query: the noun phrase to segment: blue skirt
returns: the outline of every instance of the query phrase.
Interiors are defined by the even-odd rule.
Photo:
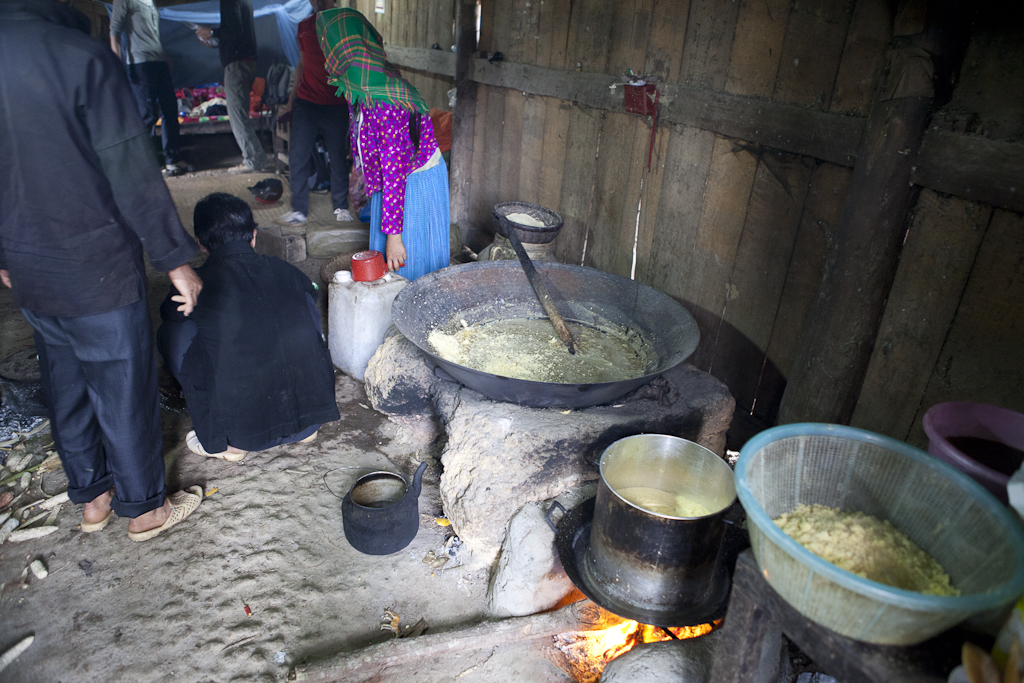
[[[450,265],[450,204],[447,166],[442,158],[437,165],[429,169],[411,174],[407,179],[406,186],[402,239],[407,253],[406,264],[395,272],[412,281],[421,276]],[[382,192],[378,191],[370,197],[370,235],[369,248],[386,254],[386,235],[381,231],[382,215]]]

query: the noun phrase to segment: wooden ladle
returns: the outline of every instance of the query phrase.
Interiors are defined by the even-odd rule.
[[[552,323],[560,340],[565,344],[569,353],[575,355],[577,347],[576,343],[563,317],[557,309],[539,273],[536,269],[520,240],[511,221],[506,221],[504,235],[510,242],[537,297]]]

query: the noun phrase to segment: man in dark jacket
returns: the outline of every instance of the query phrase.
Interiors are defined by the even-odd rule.
[[[257,48],[254,27],[254,16],[251,0],[220,0],[220,26],[214,29],[203,27],[196,30],[197,36],[206,44],[212,37],[217,39],[220,59],[224,70],[225,96],[231,130],[243,155],[243,163],[228,170],[232,173],[247,173],[264,170],[268,164],[262,145],[249,117],[250,103],[250,94],[256,73]]]
[[[194,228],[197,239],[210,256],[198,271],[205,283],[194,312],[187,320],[175,307],[178,292],[174,287],[160,309],[164,322],[158,333],[158,347],[170,372],[180,381],[194,426],[185,442],[197,454],[232,461],[241,460],[247,452],[263,450],[277,445],[313,439],[321,424],[339,419],[334,392],[333,366],[320,327],[320,317],[316,307],[317,287],[297,268],[277,258],[255,254],[256,225],[249,207],[242,199],[223,193],[214,193],[201,200],[194,209]]]
[[[109,522],[113,513],[131,518],[128,527],[131,540],[146,540],[186,518],[202,501],[201,486],[166,496],[157,382],[147,302],[143,248],[157,270],[167,271],[181,294],[177,302],[185,315],[190,312],[203,285],[187,262],[198,249],[183,228],[151,150],[148,132],[142,124],[122,65],[108,48],[88,36],[89,20],[56,0],[7,0],[0,3],[0,225],[0,277],[33,328],[55,444],[67,475],[70,500],[85,505],[82,531],[99,531]]]

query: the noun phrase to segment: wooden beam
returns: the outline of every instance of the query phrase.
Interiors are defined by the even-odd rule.
[[[454,78],[456,74],[456,54],[451,51],[409,47],[389,44],[385,47],[388,61],[398,66]]]
[[[451,167],[451,220],[460,226],[463,243],[467,243],[471,228],[469,224],[470,202],[473,186],[472,181],[475,129],[477,114],[477,84],[468,79],[470,63],[476,47],[475,28],[475,0],[459,0],[456,10],[456,37],[457,53],[441,53],[453,57],[451,66],[456,88],[456,103],[453,114]],[[440,51],[426,50],[432,54]],[[440,54],[434,56],[440,58]]]
[[[1019,212],[1024,212],[1024,144],[991,140],[979,136],[935,131],[930,131],[925,134],[911,179],[915,184],[941,192]]]
[[[918,47],[895,45],[889,51],[888,79],[876,94],[845,201],[840,223],[831,242],[821,286],[807,319],[800,350],[792,369],[779,410],[778,423],[819,422],[849,424],[862,388],[896,270],[905,234],[907,214],[917,197],[910,176],[930,117],[935,83],[941,80],[942,58],[956,48],[951,43],[952,27],[965,20],[953,0],[938,0],[934,16],[929,9],[929,26]]]
[[[660,122],[699,128],[779,150],[808,156],[853,168],[866,118],[830,113],[748,97],[672,84],[660,84]],[[926,133],[910,180],[916,185],[1019,212],[1024,209],[1024,145],[969,135],[934,130]],[[511,62],[495,62],[473,57],[468,65],[468,80],[574,102],[593,108],[616,112],[625,112],[620,79],[607,74],[546,68]],[[388,46],[388,57],[395,65],[455,78],[456,54],[444,51]]]
[[[366,674],[380,674],[385,668],[404,667],[407,673],[403,676],[395,675],[392,680],[400,678],[415,679],[415,667],[422,661],[451,655],[498,647],[503,644],[545,639],[559,634],[603,630],[622,623],[623,619],[585,599],[551,612],[485,622],[457,630],[427,634],[414,637],[390,639],[353,652],[343,652],[327,660],[295,668],[294,679],[300,681],[342,681],[363,680]]]
[[[784,151],[810,156],[846,166],[853,166],[864,125],[864,118],[831,114],[799,106],[780,104],[742,96],[673,84],[659,84],[660,96],[659,123],[691,126],[750,141]],[[577,102],[586,106],[625,114],[624,96],[620,77],[599,73],[559,70],[508,62],[490,62],[479,58],[474,60],[471,77],[478,82]]]

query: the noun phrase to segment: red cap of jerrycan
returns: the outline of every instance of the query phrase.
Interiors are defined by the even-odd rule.
[[[356,253],[351,258],[351,268],[352,276],[355,281],[360,281],[367,282],[379,279],[385,275],[388,271],[385,261],[380,251],[369,250]]]

